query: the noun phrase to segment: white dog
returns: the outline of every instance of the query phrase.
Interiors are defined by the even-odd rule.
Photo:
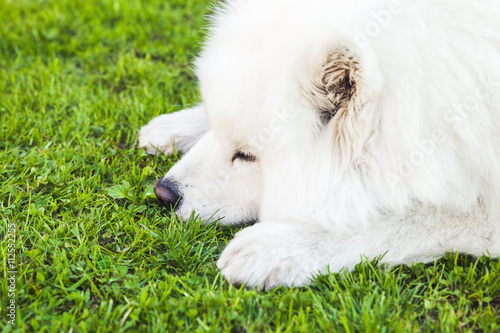
[[[214,17],[210,36],[196,66],[203,102],[199,107],[155,118],[140,131],[140,146],[154,154],[158,148],[169,155],[175,147],[186,154],[155,186],[158,199],[186,219],[194,210],[201,218],[220,217],[223,224],[253,221],[259,222],[239,232],[222,253],[218,266],[230,283],[266,288],[307,284],[315,274],[352,268],[365,257],[369,259],[384,255],[382,261],[391,265],[433,260],[448,251],[459,251],[477,256],[488,253],[495,257],[500,254],[500,2],[495,0],[391,0],[241,0],[227,3]]]

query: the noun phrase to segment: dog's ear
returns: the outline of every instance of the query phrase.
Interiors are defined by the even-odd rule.
[[[309,91],[312,100],[320,114],[321,121],[324,125],[341,112],[347,112],[353,115],[358,112],[362,105],[361,95],[361,91],[363,84],[363,77],[359,62],[355,55],[347,48],[339,48],[329,53],[323,64],[314,77],[311,91]]]
[[[343,156],[338,161],[348,162],[362,155],[364,147],[374,129],[379,113],[374,111],[382,91],[383,78],[380,72],[376,55],[370,48],[360,49],[352,45],[348,47],[338,47],[333,49],[321,58],[314,58],[312,62],[316,63],[313,77],[309,81],[308,98],[312,103],[325,130],[324,135],[333,138],[333,144],[337,147],[336,151]]]

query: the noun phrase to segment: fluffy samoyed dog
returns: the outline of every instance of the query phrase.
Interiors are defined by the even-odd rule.
[[[488,254],[496,258],[500,253],[500,5],[497,0],[356,0],[242,0],[225,3],[213,17],[208,40],[195,65],[203,101],[198,107],[157,117],[140,130],[139,144],[153,155],[158,149],[170,155],[175,147],[186,154],[155,186],[156,195],[162,203],[186,219],[195,211],[202,219],[221,218],[221,225],[254,221],[258,223],[239,232],[222,253],[217,265],[230,283],[265,288],[306,285],[316,274],[352,268],[364,258],[372,259],[383,255],[382,262],[393,265],[432,260],[451,250],[477,256]]]

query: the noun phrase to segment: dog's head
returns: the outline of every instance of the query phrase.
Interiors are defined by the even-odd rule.
[[[197,63],[197,72],[200,82],[204,108],[210,122],[210,130],[156,185],[156,193],[163,202],[185,218],[190,216],[193,210],[204,219],[224,217],[222,224],[256,221],[260,218],[281,218],[285,214],[314,214],[314,207],[326,204],[322,192],[335,185],[323,175],[337,173],[359,158],[371,132],[362,124],[373,121],[373,113],[365,109],[372,107],[380,82],[377,66],[366,49],[357,48],[352,37],[340,32],[318,36],[309,30],[305,31],[295,28],[295,22],[291,19],[288,26],[272,27],[272,17],[262,19],[265,23],[259,26],[240,18],[236,23],[231,15],[216,23],[213,34]]]

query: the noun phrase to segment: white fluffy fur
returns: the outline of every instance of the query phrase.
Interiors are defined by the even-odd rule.
[[[495,257],[500,255],[500,19],[499,1],[442,0],[359,1],[339,0],[243,0],[228,3],[214,18],[210,37],[196,65],[203,99],[202,107],[156,118],[140,131],[140,145],[152,153],[157,146],[167,153],[172,153],[172,143],[187,154],[165,176],[178,184],[184,200],[176,213],[187,218],[194,209],[202,218],[221,217],[224,224],[258,220],[257,224],[238,233],[222,254],[218,265],[229,282],[271,288],[280,285],[305,285],[317,273],[353,268],[363,256],[373,258],[385,254],[383,262],[397,264],[431,260],[448,251],[459,251],[478,256],[488,252]],[[231,160],[238,149],[257,157],[257,161]],[[352,93],[339,86],[344,72],[353,84]],[[334,117],[323,120],[322,113]]]

